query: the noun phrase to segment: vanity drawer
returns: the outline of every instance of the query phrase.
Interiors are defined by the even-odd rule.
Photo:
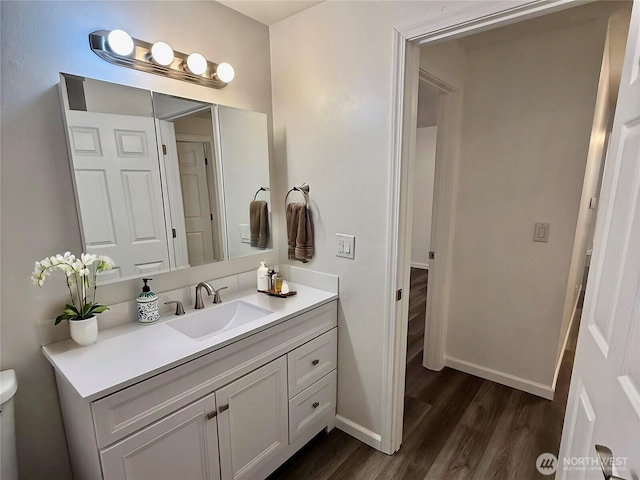
[[[326,375],[337,367],[337,327],[301,346],[288,354],[288,379],[289,399],[300,393],[318,380]]]
[[[336,369],[293,398],[289,402],[289,440],[291,444],[299,436],[307,430],[314,427],[316,423],[324,421],[327,415],[335,415],[336,390],[337,380]]]

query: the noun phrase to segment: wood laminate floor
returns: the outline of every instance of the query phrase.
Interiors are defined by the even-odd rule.
[[[391,457],[379,452],[337,429],[319,435],[272,475],[268,480],[348,480],[424,479],[443,480],[477,479],[482,480],[514,480],[549,479],[537,472],[535,461],[539,454],[546,452],[558,454],[561,433],[575,349],[579,321],[574,322],[560,372],[554,401],[550,401],[480,378],[447,368],[439,372],[430,371],[422,367],[422,354],[427,281],[427,271],[412,269],[409,318],[403,442],[400,450]]]

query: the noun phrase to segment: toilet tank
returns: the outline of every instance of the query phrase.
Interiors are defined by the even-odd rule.
[[[0,479],[5,480],[18,480],[18,470],[16,450],[15,427],[14,402],[14,396],[17,390],[17,378],[14,370],[8,370],[0,372]]]

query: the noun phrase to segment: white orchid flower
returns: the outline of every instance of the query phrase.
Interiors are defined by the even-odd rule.
[[[98,258],[98,256],[94,254],[88,254],[82,253],[81,255],[81,259],[82,263],[86,266],[88,266],[94,263]]]

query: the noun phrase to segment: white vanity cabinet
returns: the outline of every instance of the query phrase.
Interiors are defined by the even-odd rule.
[[[278,457],[288,447],[288,420],[286,358],[283,356],[217,391],[216,395],[220,400],[218,423],[220,442],[220,461],[223,479],[252,479],[259,478],[259,474],[273,459]]]
[[[56,369],[56,376],[75,479],[136,480],[185,479],[258,480],[267,476],[324,428],[328,431],[335,426],[337,343],[337,302],[333,300],[246,337],[115,391],[93,399],[82,398],[67,379]]]
[[[184,479],[195,480],[220,480],[215,394],[210,394],[151,425],[100,452],[103,474],[103,478],[111,480],[164,480]]]

